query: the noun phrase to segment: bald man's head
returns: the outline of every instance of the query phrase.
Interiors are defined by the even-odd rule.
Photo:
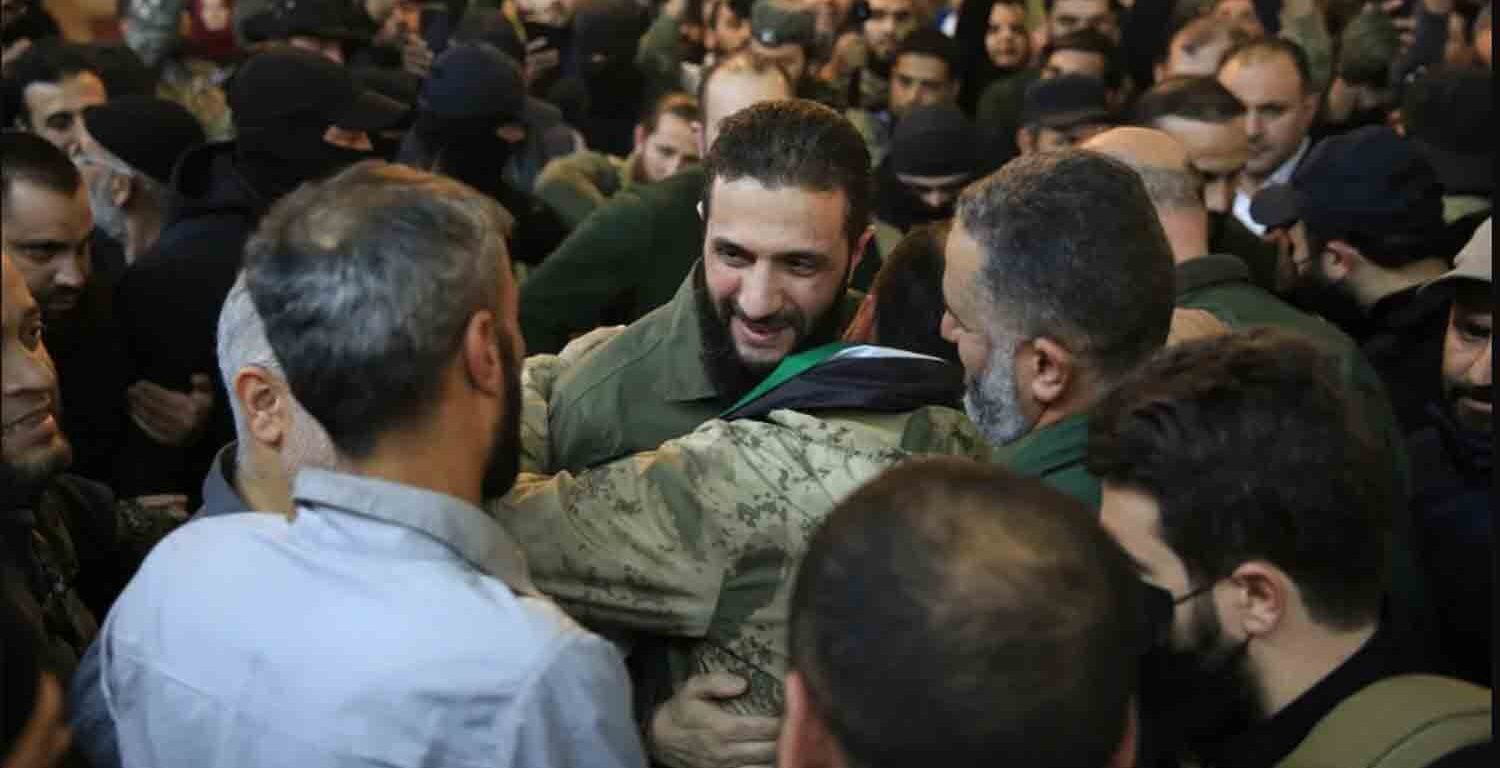
[[[1164,213],[1170,210],[1203,210],[1201,181],[1193,169],[1187,150],[1180,142],[1167,133],[1158,130],[1138,127],[1123,127],[1110,130],[1093,137],[1083,144],[1082,148],[1108,156],[1124,163],[1141,176],[1153,203],[1159,211]]]

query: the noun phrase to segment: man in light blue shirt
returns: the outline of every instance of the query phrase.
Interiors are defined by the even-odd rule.
[[[370,162],[285,197],[266,218],[246,250],[246,283],[293,395],[326,430],[337,453],[336,471],[304,469],[293,484],[294,516],[242,514],[204,517],[159,544],[112,610],[99,639],[100,685],[125,766],[539,766],[638,766],[644,763],[630,710],[629,682],[614,647],[578,627],[531,585],[521,553],[479,504],[511,486],[518,463],[520,342],[499,206],[464,186],[421,172]]]

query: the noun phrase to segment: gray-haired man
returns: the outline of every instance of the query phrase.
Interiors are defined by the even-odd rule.
[[[513,484],[518,460],[521,344],[499,206],[468,187],[419,171],[370,161],[291,194],[272,209],[247,248],[245,282],[293,395],[328,432],[341,471],[303,470],[291,487],[296,516],[226,515],[195,522],[162,542],[117,602],[100,640],[101,678],[124,763],[161,766],[424,765],[437,757],[454,764],[635,766],[643,764],[624,667],[615,649],[570,621],[531,585],[523,559],[506,533],[478,507],[482,498],[502,493]]]

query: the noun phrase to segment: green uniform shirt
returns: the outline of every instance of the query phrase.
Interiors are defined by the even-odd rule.
[[[685,169],[667,180],[622,191],[588,217],[522,285],[519,311],[520,323],[529,354],[558,352],[572,336],[605,324],[632,322],[669,301],[702,252],[704,226],[697,209],[707,176],[701,167]]]
[[[702,361],[703,343],[690,266],[673,299],[637,322],[563,374],[556,383],[549,402],[549,472],[582,470],[629,454],[656,449],[667,441],[687,434],[714,417],[728,405],[709,378]],[[840,308],[840,330],[856,312],[861,295],[851,290]]]
[[[1058,490],[1097,511],[1100,506],[1100,483],[1086,468],[1088,425],[1087,414],[1078,414],[1038,430],[994,451],[995,462],[1021,475],[1040,479]]]

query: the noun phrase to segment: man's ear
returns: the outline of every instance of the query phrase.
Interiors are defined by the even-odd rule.
[[[634,127],[633,137],[634,147],[638,150],[644,146],[649,135],[644,126],[639,124]]]
[[[290,430],[291,413],[287,401],[289,394],[285,383],[259,366],[247,365],[237,371],[232,382],[233,395],[238,400],[249,437],[257,443],[278,452]]]
[[[1048,337],[1038,337],[1023,344],[1024,355],[1025,377],[1020,380],[1025,383],[1033,400],[1044,410],[1061,402],[1068,396],[1078,374],[1075,357],[1066,347]]]
[[[813,703],[806,687],[806,681],[798,671],[787,671],[783,685],[786,705],[778,745],[777,764],[782,768],[833,768],[839,764],[835,742]]]
[[[462,361],[467,379],[471,385],[491,396],[501,397],[505,384],[505,362],[501,358],[497,336],[501,331],[493,311],[483,310],[471,315],[465,328],[461,347]]]
[[[1363,258],[1358,249],[1344,241],[1334,240],[1327,244],[1322,254],[1317,255],[1321,262],[1325,275],[1331,280],[1336,282],[1344,280],[1360,266]]]
[[[1227,580],[1231,590],[1229,607],[1233,614],[1231,618],[1247,637],[1263,637],[1273,632],[1285,618],[1295,593],[1295,587],[1289,576],[1278,567],[1264,560],[1251,560],[1243,563],[1234,570]]]
[[[518,144],[524,141],[526,137],[526,129],[522,124],[516,123],[511,123],[502,126],[497,130],[497,134],[501,139],[510,144]]]

